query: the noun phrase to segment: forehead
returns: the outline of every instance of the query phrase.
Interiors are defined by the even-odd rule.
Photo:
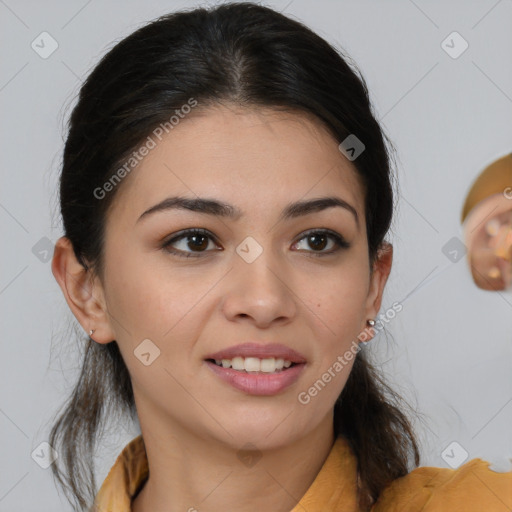
[[[193,197],[215,197],[234,203],[242,210],[256,214],[302,198],[306,199],[335,192],[357,209],[360,219],[364,218],[364,189],[355,167],[338,149],[338,142],[315,116],[299,112],[286,112],[264,109],[220,106],[196,111],[182,119],[159,138],[150,133],[152,148],[123,180],[109,215],[121,215],[133,217],[133,223],[144,209],[171,194],[182,194]]]

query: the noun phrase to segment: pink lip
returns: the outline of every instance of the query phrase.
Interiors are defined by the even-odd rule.
[[[232,359],[235,357],[256,357],[261,359],[268,358],[281,358],[298,364],[307,362],[303,355],[290,348],[280,344],[269,344],[263,345],[252,342],[233,346],[218,352],[206,356],[205,359],[214,359],[218,360],[225,359]]]
[[[268,374],[253,372],[238,371],[231,368],[224,368],[209,361],[205,361],[206,365],[217,375],[235,388],[251,395],[274,395],[282,391],[291,385],[299,378],[300,374],[306,365],[302,363],[294,365],[277,373],[268,373]]]

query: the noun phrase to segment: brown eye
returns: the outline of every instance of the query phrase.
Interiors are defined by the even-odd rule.
[[[209,242],[213,241],[213,237],[208,231],[201,229],[191,229],[182,232],[178,235],[165,242],[162,247],[164,249],[168,252],[184,257],[195,257],[199,256],[203,253],[208,252]],[[179,247],[175,248],[177,244]]]
[[[305,239],[307,246],[313,249],[312,251],[306,251],[311,253],[315,256],[321,256],[335,253],[344,248],[349,248],[350,244],[340,235],[330,230],[315,230],[307,233],[294,244],[295,248]],[[330,246],[330,250],[325,251],[324,249],[329,245],[329,242],[333,242]]]
[[[323,250],[326,246],[328,242],[329,237],[323,234],[311,234],[313,235],[308,235],[307,239],[310,246],[316,250]]]
[[[201,251],[207,248],[208,244],[208,239],[206,236],[202,235],[188,235],[190,236],[185,237],[189,239],[188,243],[188,247],[195,250],[196,249],[201,250]]]

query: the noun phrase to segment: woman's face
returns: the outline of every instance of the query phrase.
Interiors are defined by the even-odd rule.
[[[354,360],[343,358],[366,326],[366,320],[376,315],[390,263],[370,277],[364,208],[364,191],[353,166],[338,149],[338,142],[315,120],[303,115],[220,107],[184,119],[158,142],[121,184],[106,223],[104,280],[94,292],[102,295],[107,312],[105,327],[92,324],[97,342],[116,340],[131,376],[141,425],[177,426],[199,436],[239,447],[249,440],[265,448],[286,444],[307,434],[331,417],[333,406],[348,377]],[[247,342],[263,345],[280,344],[299,352],[305,360],[294,380],[266,391],[255,383],[254,374],[236,378],[235,385],[220,377],[207,359],[213,353]],[[175,196],[226,203],[240,214],[232,216],[180,208],[150,209]],[[338,198],[343,206],[296,210],[284,218],[280,217],[292,204],[325,197]],[[332,377],[316,393],[307,391],[328,371]],[[310,231],[329,230],[344,240],[349,247],[339,246],[336,238],[326,234],[306,235]],[[203,229],[202,233],[172,241],[182,230]]]

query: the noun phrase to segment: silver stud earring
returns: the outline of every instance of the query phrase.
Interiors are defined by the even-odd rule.
[[[370,319],[368,321],[367,319],[367,324],[372,327],[374,327],[376,322],[374,321],[376,320]]]
[[[93,336],[91,335],[93,334],[95,330],[90,330],[89,332],[89,336]]]

